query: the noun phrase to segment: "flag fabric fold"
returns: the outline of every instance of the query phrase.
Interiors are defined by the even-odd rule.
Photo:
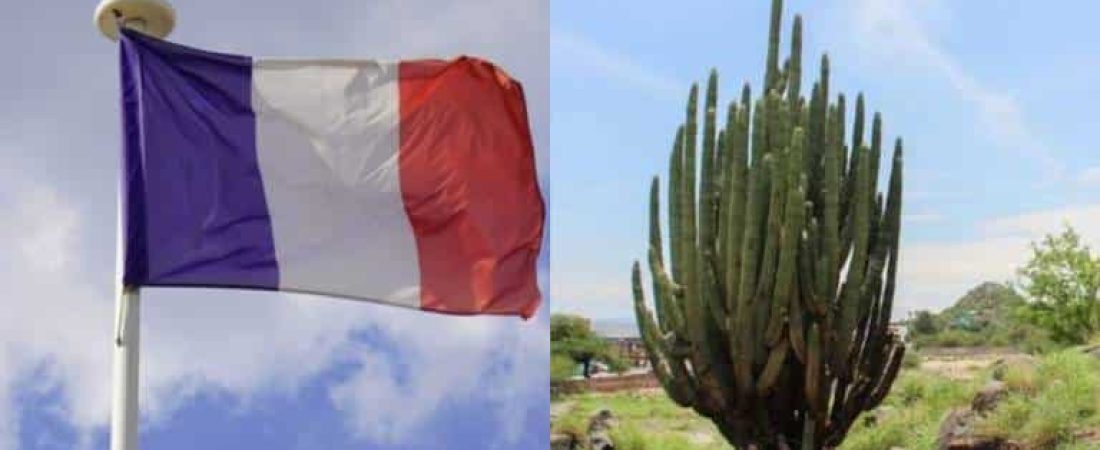
[[[542,244],[545,208],[537,182],[534,154],[522,86],[490,62],[470,57],[392,62],[365,60],[271,60],[202,51],[123,29],[120,50],[123,126],[123,282],[129,285],[224,287],[304,292],[353,298],[451,314],[504,314],[531,317],[540,301],[535,264]]]

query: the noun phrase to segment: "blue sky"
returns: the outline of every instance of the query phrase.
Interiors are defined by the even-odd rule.
[[[942,309],[979,282],[1012,280],[1015,268],[1027,259],[1027,244],[1069,221],[1095,248],[1100,242],[1100,158],[1095,137],[1095,106],[1100,98],[1100,47],[1092,20],[1100,11],[1100,6],[1084,1],[1061,7],[1026,1],[951,2],[946,0],[788,0],[784,22],[788,28],[794,12],[802,13],[805,23],[804,73],[816,73],[821,52],[830,52],[833,85],[852,99],[857,91],[864,91],[870,109],[883,112],[886,137],[903,136],[906,143],[906,184],[901,266],[896,316],[913,309]],[[551,16],[551,130],[554,173],[552,222],[555,311],[578,312],[599,318],[632,318],[628,278],[631,261],[644,256],[648,183],[651,175],[667,173],[667,157],[691,82],[703,80],[711,66],[719,69],[723,104],[747,81],[759,90],[765,53],[768,1],[687,1],[670,3],[645,1],[553,2]]]
[[[141,443],[151,449],[232,448],[295,449],[334,448],[413,449],[464,448],[511,449],[544,448],[548,437],[548,307],[532,321],[494,317],[458,318],[355,302],[260,292],[151,289],[144,291],[141,391]],[[115,236],[115,196],[119,142],[117,50],[92,27],[93,1],[31,2],[0,17],[0,51],[7,61],[0,76],[0,282],[7,289],[0,303],[0,450],[106,448],[109,413]],[[426,0],[330,1],[320,5],[281,0],[207,1],[175,1],[180,23],[170,39],[202,48],[256,56],[380,58],[449,57],[463,52],[493,59],[525,84],[544,187],[549,183],[548,5],[545,1],[479,0],[458,4]],[[548,252],[542,264],[542,282],[546,282]]]

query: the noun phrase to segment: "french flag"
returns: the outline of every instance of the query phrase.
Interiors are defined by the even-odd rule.
[[[123,28],[120,47],[124,144],[122,193],[123,283],[134,286],[206,286],[290,291],[339,296],[450,314],[492,314],[532,316],[541,300],[536,281],[536,261],[542,242],[545,208],[537,182],[534,152],[521,85],[488,61],[472,58],[386,62],[367,60],[272,60],[195,50]]]

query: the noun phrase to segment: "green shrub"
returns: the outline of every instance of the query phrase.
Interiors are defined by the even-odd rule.
[[[989,338],[986,334],[979,332],[968,331],[960,329],[948,329],[938,333],[929,335],[920,335],[913,340],[919,347],[943,347],[947,348],[964,347],[971,347],[988,345]]]
[[[576,364],[574,360],[566,355],[558,354],[552,354],[550,362],[550,373],[551,381],[559,381],[571,378],[574,374]]]
[[[582,438],[587,435],[588,422],[589,418],[579,414],[568,414],[562,417],[556,418],[553,424],[553,430],[558,433],[567,434],[578,438]]]
[[[915,334],[921,334],[926,335],[938,333],[940,327],[936,320],[935,315],[929,311],[925,310],[921,310],[916,312],[912,320],[912,332]]]
[[[1024,323],[1014,323],[1012,327],[1007,331],[1008,339],[1015,348],[1030,354],[1043,354],[1048,353],[1057,349],[1060,346],[1052,340],[1048,332],[1033,325]]]
[[[1021,430],[1030,420],[1031,410],[1031,401],[1023,395],[1012,395],[999,404],[995,411],[984,420],[977,423],[975,427],[975,433],[982,436],[1014,436],[1018,434],[1017,430]]]
[[[1037,367],[1027,364],[1011,364],[1004,367],[1001,377],[1002,380],[1009,391],[1026,395],[1033,395],[1039,390],[1039,375]]]
[[[1028,375],[1025,369],[1019,368],[1005,372],[1006,384],[1010,378],[1015,378],[1014,384],[1030,387],[1016,391],[985,419],[977,424],[976,430],[980,433],[991,436],[1000,436],[1023,442],[1030,448],[1053,448],[1059,444],[1071,442],[1073,431],[1100,423],[1097,412],[1100,407],[1100,364],[1093,358],[1075,350],[1065,350],[1044,357],[1033,375]]]
[[[899,377],[885,402],[890,411],[874,424],[859,420],[839,449],[846,450],[881,450],[893,447],[911,448],[915,449],[934,448],[940,423],[947,412],[953,408],[968,405],[976,389],[976,384],[969,382],[962,382],[914,371],[906,371]]]
[[[1100,299],[1095,295],[1100,288],[1100,259],[1093,256],[1091,250],[1067,222],[1060,234],[1047,234],[1042,241],[1031,243],[1032,257],[1019,271],[1020,285],[1030,300],[1020,311],[1022,319],[1048,331],[1055,341],[1067,345],[1081,344],[1094,334],[1100,331]]]

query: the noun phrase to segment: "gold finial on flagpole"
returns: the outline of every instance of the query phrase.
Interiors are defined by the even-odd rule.
[[[165,0],[102,0],[97,7],[94,14],[94,22],[103,35],[112,40],[118,40],[118,28],[120,24],[158,38],[165,38],[170,34],[175,24],[175,12],[172,6]]]

